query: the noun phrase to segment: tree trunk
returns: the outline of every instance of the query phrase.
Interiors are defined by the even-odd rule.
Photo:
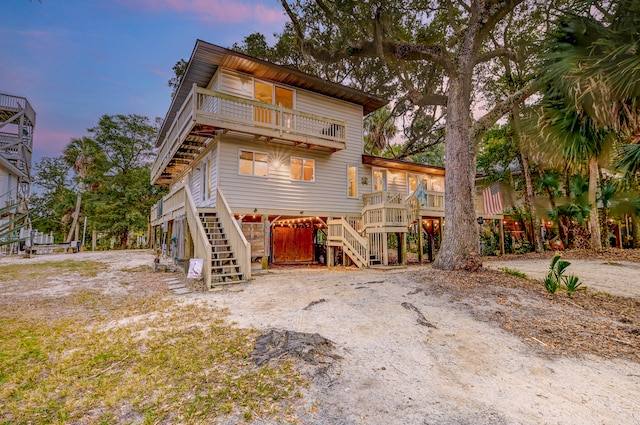
[[[458,269],[475,270],[482,266],[479,250],[479,231],[476,219],[475,202],[475,179],[476,161],[475,142],[472,138],[470,116],[470,98],[475,46],[473,41],[476,36],[472,24],[465,36],[465,42],[457,58],[458,63],[457,74],[450,75],[448,92],[445,146],[446,169],[445,182],[445,218],[446,222],[441,248],[432,267],[439,269],[454,270]]]
[[[596,193],[598,182],[598,164],[596,158],[592,157],[589,162],[589,186],[588,191],[589,203],[591,206],[591,211],[589,215],[589,219],[591,235],[591,245],[592,249],[602,249],[602,245],[598,209]]]
[[[65,241],[65,243],[70,243],[73,239],[75,235],[77,240],[77,234],[76,230],[78,226],[82,197],[82,191],[80,187],[77,194],[76,204],[73,216],[73,220],[69,232]]]
[[[636,213],[637,214],[632,214],[632,244],[633,248],[640,248],[640,216]]]
[[[531,222],[531,227],[534,240],[534,247],[536,252],[543,252],[544,248],[541,233],[541,226],[536,213],[533,202],[534,198],[534,192],[528,155],[525,153],[522,145],[519,130],[520,132],[520,108],[516,106],[511,114],[511,118],[514,138],[518,147],[520,154],[520,159],[525,181],[524,201],[525,207],[529,213]]]

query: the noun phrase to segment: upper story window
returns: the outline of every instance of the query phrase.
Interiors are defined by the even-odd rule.
[[[284,108],[293,109],[294,105],[294,94],[293,90],[282,87],[269,83],[257,80],[254,80],[254,99],[259,102],[283,107]],[[258,106],[254,106],[254,120],[262,122],[279,124],[282,119],[282,126],[290,128],[293,126],[293,116],[288,113],[279,114],[271,109]]]
[[[251,175],[265,177],[268,175],[268,153],[244,150],[239,150],[239,174],[244,175]]]
[[[290,175],[292,180],[309,181],[314,181],[315,177],[315,160],[293,157],[291,157]]]

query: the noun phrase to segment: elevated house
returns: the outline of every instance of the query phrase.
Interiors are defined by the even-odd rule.
[[[198,40],[160,131],[157,142],[158,154],[152,168],[151,183],[169,186],[169,192],[151,211],[154,241],[179,262],[198,257],[204,260],[203,278],[209,286],[244,281],[251,278],[251,262],[282,264],[351,262],[360,267],[389,264],[388,238],[422,226],[428,236],[441,228],[444,214],[444,169],[363,155],[363,117],[388,103],[384,99],[283,66],[277,65]],[[398,253],[402,258],[404,238],[400,236]]]
[[[28,232],[28,202],[31,179],[31,161],[36,114],[27,99],[23,97],[0,93],[0,245],[5,253],[17,252],[21,242],[25,242]]]

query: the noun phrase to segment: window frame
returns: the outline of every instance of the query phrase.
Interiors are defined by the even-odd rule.
[[[289,167],[289,176],[290,180],[294,181],[307,182],[315,182],[316,176],[316,169],[315,165],[316,161],[314,159],[294,156],[290,156]],[[293,159],[298,159],[302,161],[301,166],[301,179],[297,179],[293,178]],[[304,175],[305,163],[310,160],[313,164],[313,172],[312,179],[308,180],[304,179]]]
[[[269,178],[269,153],[262,151],[257,151],[248,149],[238,148],[238,176],[246,176],[264,178]],[[241,156],[243,152],[248,152],[252,153],[252,174],[242,173],[241,170],[240,161],[242,161]],[[262,154],[266,156],[266,175],[259,175],[255,173],[256,167],[255,168],[256,160],[256,154]]]
[[[358,182],[359,166],[354,164],[348,164],[346,165],[347,177],[347,198],[358,198],[359,189],[358,184]],[[350,191],[349,170],[354,167],[355,171],[354,183],[355,189],[355,195],[350,195]]]

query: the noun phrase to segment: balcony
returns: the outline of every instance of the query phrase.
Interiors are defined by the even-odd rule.
[[[197,158],[217,132],[234,132],[252,135],[257,140],[267,142],[282,142],[298,147],[323,150],[333,152],[346,148],[346,122],[299,111],[200,88],[195,83],[161,143],[159,153],[151,171],[153,183],[168,184]]]

